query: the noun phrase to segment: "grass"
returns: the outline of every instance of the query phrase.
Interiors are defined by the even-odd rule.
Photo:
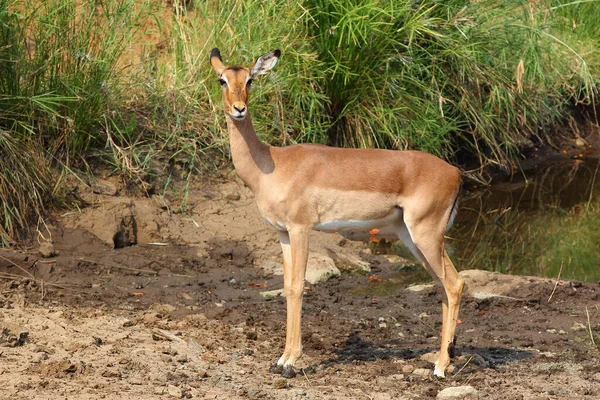
[[[600,202],[596,201],[568,210],[557,208],[548,208],[536,211],[526,211],[510,210],[498,218],[483,218],[480,225],[469,232],[454,233],[454,239],[449,242],[455,249],[455,257],[459,258],[457,264],[463,269],[482,269],[514,274],[553,277],[558,276],[562,266],[560,277],[594,282],[600,280],[599,260],[600,256]]]
[[[274,73],[257,80],[250,98],[253,120],[264,141],[278,145],[309,142],[351,146],[422,149],[456,162],[508,165],[530,141],[550,141],[547,132],[562,121],[575,104],[595,104],[600,70],[600,9],[598,1],[542,1],[533,5],[525,1],[424,1],[415,2],[330,0],[281,1],[235,0],[166,3],[153,0],[67,0],[0,0],[0,125],[3,135],[0,181],[11,182],[0,189],[0,198],[7,209],[0,218],[6,244],[50,203],[66,198],[64,181],[54,179],[66,170],[92,174],[101,164],[137,183],[148,193],[173,190],[172,182],[183,180],[182,208],[190,180],[200,171],[217,169],[227,157],[228,149],[218,86],[207,59],[211,47],[220,47],[226,63],[248,65],[265,52],[279,48],[283,55]],[[23,162],[19,178],[11,175],[9,161],[24,153],[33,155]]]

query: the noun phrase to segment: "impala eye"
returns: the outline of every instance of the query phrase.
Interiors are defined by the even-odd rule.
[[[224,79],[220,79],[218,80],[220,85],[223,86],[227,85],[227,83]]]
[[[250,87],[252,85],[253,79],[249,79],[246,83],[246,87]]]

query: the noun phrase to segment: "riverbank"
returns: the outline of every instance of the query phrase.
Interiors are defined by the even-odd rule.
[[[594,398],[600,394],[600,355],[594,343],[600,343],[599,285],[574,281],[510,276],[476,271],[463,271],[467,285],[458,326],[457,355],[446,380],[433,379],[430,353],[439,345],[441,293],[409,260],[372,254],[364,243],[347,241],[334,234],[313,233],[311,252],[331,260],[340,271],[340,276],[307,287],[303,322],[305,355],[300,362],[306,373],[287,381],[268,373],[268,365],[279,356],[284,340],[285,302],[280,296],[266,301],[260,293],[281,288],[280,251],[275,234],[264,224],[248,191],[231,173],[222,181],[197,183],[191,189],[187,213],[175,213],[169,198],[129,197],[118,181],[99,181],[95,191],[79,186],[79,192],[89,206],[59,215],[42,235],[53,242],[39,247],[40,235],[31,247],[0,251],[3,363],[0,390],[3,397],[24,396],[35,400],[58,394],[71,399],[98,398],[152,398],[351,399],[432,398],[447,387],[470,385],[485,399]],[[135,238],[135,245],[115,249],[114,236]],[[124,235],[134,217],[137,234]]]

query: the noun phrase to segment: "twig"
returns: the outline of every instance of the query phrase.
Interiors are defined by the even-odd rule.
[[[310,387],[314,387],[313,386],[311,382],[306,374],[307,373],[303,370],[305,369],[301,369],[302,372],[304,377],[308,383]]]
[[[559,282],[561,273],[562,272],[563,264],[564,260],[561,260],[561,263],[557,278],[553,289],[548,299],[548,303],[550,303],[551,300]]]
[[[28,275],[30,276],[28,277],[34,278],[34,276],[29,272],[22,267],[15,263],[9,259],[4,257],[5,256],[0,255],[0,259],[2,259],[7,262],[8,262],[22,271]]]
[[[455,375],[454,373],[454,377],[458,376],[463,369],[466,368],[466,367],[469,363],[474,357],[475,356],[471,356],[468,360],[461,368]]]
[[[159,329],[153,329],[152,333],[157,336],[167,340],[170,341],[174,341],[183,343],[187,344],[183,339],[163,330]]]
[[[587,306],[586,307],[587,320],[588,326],[588,330],[590,335],[591,341],[595,348],[597,348],[597,346],[594,339],[591,327],[589,312]]]

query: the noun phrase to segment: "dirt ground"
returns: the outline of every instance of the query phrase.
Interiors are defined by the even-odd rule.
[[[595,344],[600,342],[600,288],[599,284],[510,276],[474,271],[463,272],[468,288],[462,302],[456,356],[445,381],[432,377],[432,356],[439,346],[441,291],[429,284],[430,279],[409,261],[373,254],[364,242],[348,241],[335,234],[312,234],[311,251],[332,258],[343,273],[323,283],[307,285],[303,318],[304,353],[297,378],[286,380],[269,372],[267,367],[279,357],[284,345],[285,298],[264,299],[259,292],[282,288],[280,249],[275,235],[261,219],[249,191],[232,174],[226,180],[193,184],[184,213],[163,197],[126,197],[121,186],[95,191],[82,187],[79,194],[89,205],[57,216],[34,238],[32,246],[0,251],[0,399],[155,399],[178,398],[207,399],[434,399],[443,388],[471,385],[482,399],[559,399],[600,398],[600,354]],[[114,249],[114,238],[137,245]],[[355,272],[356,264],[368,265],[370,272]]]

